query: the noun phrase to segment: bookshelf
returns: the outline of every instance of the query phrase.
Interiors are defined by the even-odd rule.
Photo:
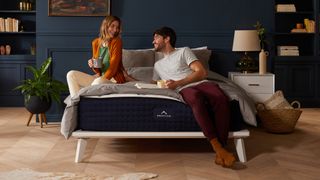
[[[320,52],[319,45],[320,41],[319,34],[319,0],[275,0],[274,19],[274,56],[273,62],[274,68],[274,72],[276,75],[276,89],[280,89],[283,90],[286,97],[289,101],[297,100],[301,102],[302,107],[320,107]],[[300,28],[299,32],[290,32],[294,29],[297,29],[297,23],[303,24],[303,32]],[[279,4],[294,6],[295,10],[285,5],[282,10],[276,9]],[[305,23],[305,19],[309,20]],[[290,47],[287,49],[283,47]],[[312,24],[314,20],[314,26]]]
[[[20,84],[22,80],[27,79],[30,75],[26,70],[26,66],[30,65],[35,67],[36,61],[35,49],[36,41],[36,15],[35,6],[29,10],[20,10],[19,6],[20,0],[12,0],[8,1],[0,1],[0,18],[5,19],[9,18],[13,18],[21,22],[15,27],[11,26],[10,30],[6,29],[0,28],[0,46],[4,46],[8,45],[12,48],[10,54],[0,54],[0,100],[1,98],[0,106],[23,106],[24,102],[23,97],[19,91],[13,91],[13,88]],[[35,1],[28,1],[31,2],[35,5]]]

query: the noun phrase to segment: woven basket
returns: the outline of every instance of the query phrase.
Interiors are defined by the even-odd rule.
[[[293,109],[262,109],[258,110],[258,115],[260,118],[263,126],[266,130],[267,131],[271,133],[292,133],[298,120],[302,112],[300,109],[300,103],[297,101],[295,101],[290,104],[292,105],[297,104],[299,108]]]

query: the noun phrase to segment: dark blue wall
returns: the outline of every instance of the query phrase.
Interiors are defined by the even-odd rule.
[[[266,27],[269,32],[273,32],[273,1],[241,0],[199,0],[195,1],[181,0],[111,0],[111,10],[112,14],[120,17],[123,22],[123,29],[122,36],[124,44],[124,48],[132,49],[143,48],[151,48],[152,32],[157,28],[165,25],[173,27],[176,31],[178,37],[177,46],[188,46],[192,47],[203,46],[207,46],[213,50],[213,54],[210,65],[212,70],[226,76],[228,71],[235,71],[235,63],[241,55],[231,52],[233,35],[234,29],[253,29],[254,24],[259,21]],[[91,40],[97,36],[100,24],[103,17],[48,17],[48,1],[37,0],[37,62],[38,66],[42,62],[49,56],[53,56],[53,66],[52,71],[54,78],[65,81],[66,72],[73,69],[90,72],[87,66],[87,61],[91,56]],[[53,117],[61,115],[61,109],[56,106],[50,110]],[[257,53],[253,54],[257,58]]]

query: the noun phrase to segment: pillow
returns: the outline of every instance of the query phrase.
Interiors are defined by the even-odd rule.
[[[127,73],[133,77],[134,78],[140,81],[142,81],[150,83],[152,79],[153,75],[153,67],[131,67],[127,69]]]
[[[209,70],[209,62],[211,54],[211,50],[205,49],[192,49],[192,51],[195,55],[200,61],[206,70]]]
[[[149,49],[141,50],[129,50],[123,49],[122,54],[122,60],[124,68],[126,69],[130,67],[153,67],[154,63],[155,56],[154,51]]]
[[[284,96],[281,90],[276,91],[269,99],[268,99],[263,103],[266,109],[293,109],[293,108],[284,97]]]

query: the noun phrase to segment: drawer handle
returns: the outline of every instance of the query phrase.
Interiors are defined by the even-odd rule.
[[[247,84],[250,86],[260,86],[260,84]]]

